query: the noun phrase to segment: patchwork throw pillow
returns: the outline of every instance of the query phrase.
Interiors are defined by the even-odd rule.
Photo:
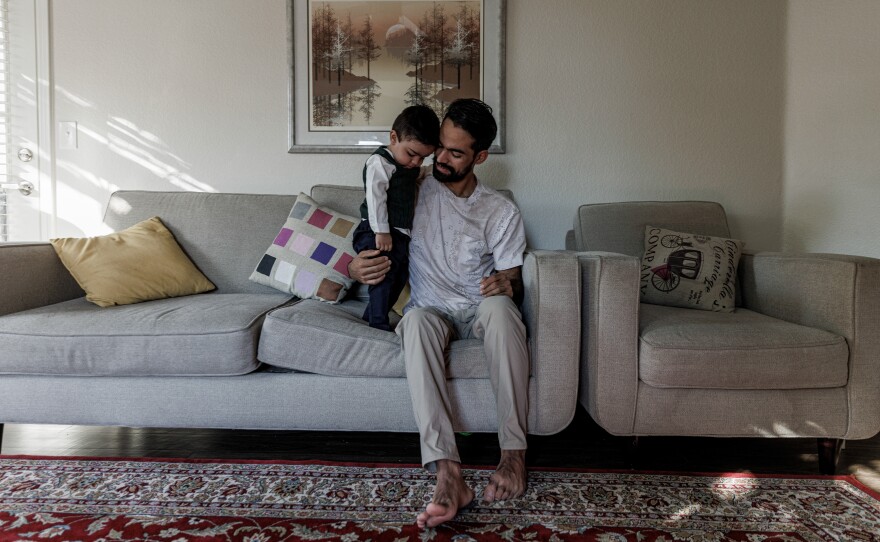
[[[103,236],[87,238],[59,238],[49,240],[62,262],[86,294],[87,300],[102,307],[131,304],[151,300],[168,298],[207,292],[215,289],[215,285],[203,275],[182,250],[171,233],[158,217],[153,217],[119,232]]]
[[[737,267],[742,252],[743,242],[738,240],[697,235],[673,231],[648,225],[645,231],[645,251],[641,264],[641,302],[730,313],[735,310],[735,291]]]
[[[329,208],[320,206],[306,194],[300,193],[287,220],[251,275],[249,280],[304,298],[313,298],[332,303],[339,303],[354,282],[348,274],[348,265],[356,255],[352,245],[353,232],[360,219],[339,213]]]

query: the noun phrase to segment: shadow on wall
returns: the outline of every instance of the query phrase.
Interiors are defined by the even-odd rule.
[[[163,183],[154,188],[198,192],[217,192],[212,186],[202,182],[187,173],[192,168],[191,164],[179,156],[157,135],[139,126],[134,122],[121,116],[108,115],[104,125],[78,124],[79,138],[87,138],[117,156],[146,171],[149,178],[154,177]],[[57,157],[56,162],[56,179],[57,223],[60,231],[64,228],[65,235],[99,235],[112,231],[101,220],[104,214],[104,209],[112,193],[121,187],[96,173],[89,165],[89,161],[79,161]],[[56,94],[78,108],[93,110],[88,117],[94,118],[97,110],[95,104],[57,85]],[[143,175],[132,174],[131,178],[143,178]]]
[[[838,231],[844,226],[837,217],[848,217],[850,210],[843,208],[843,203],[831,190],[821,190],[801,190],[795,197],[791,197],[785,210],[786,217],[784,247],[785,252],[817,252],[816,247],[826,242],[829,232]],[[835,252],[856,254],[858,250],[854,251],[848,250],[853,247],[841,247]],[[829,250],[817,250],[821,252],[832,252]],[[859,233],[853,232],[858,239]]]
[[[742,240],[745,244],[744,249],[752,251],[767,251],[778,252],[782,250],[782,241],[781,237],[782,225],[781,213],[775,216],[748,212],[741,212],[737,213],[731,212],[725,206],[731,237]],[[746,229],[745,224],[753,231],[764,232],[774,232],[773,238],[757,239],[749,239],[741,233]]]

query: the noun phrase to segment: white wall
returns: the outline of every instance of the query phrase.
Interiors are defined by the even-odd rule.
[[[507,25],[507,155],[494,155],[476,173],[491,186],[512,189],[525,217],[531,246],[560,249],[579,203],[641,199],[705,199],[723,202],[730,216],[733,233],[758,250],[781,248],[786,3],[782,1],[670,0],[656,2],[611,0],[509,0]],[[299,192],[320,181],[359,185],[363,155],[292,155],[287,153],[286,10],[284,0],[54,0],[52,13],[56,119],[81,123],[79,149],[57,151],[59,236],[101,233],[100,212],[113,189],[167,189],[281,193]]]
[[[880,3],[875,0],[840,2],[791,1],[788,36],[788,95],[785,118],[785,226],[784,249],[794,251],[831,252],[880,257]]]

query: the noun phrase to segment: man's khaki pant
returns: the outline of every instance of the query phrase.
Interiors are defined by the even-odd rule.
[[[523,450],[527,448],[526,437],[529,362],[525,328],[519,310],[509,296],[494,296],[485,299],[478,307],[449,314],[434,308],[417,308],[409,310],[397,326],[396,333],[401,337],[405,357],[406,373],[415,415],[421,438],[422,464],[428,466],[440,459],[449,459],[460,462],[452,424],[451,407],[446,382],[446,358],[444,352],[452,338],[474,338],[483,340],[490,378],[496,400],[499,442],[502,450]]]

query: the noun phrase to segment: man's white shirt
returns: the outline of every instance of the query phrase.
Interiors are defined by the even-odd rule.
[[[429,173],[421,184],[414,218],[410,248],[410,276],[411,298],[405,310],[417,307],[435,307],[451,312],[469,308],[481,303],[480,280],[494,272],[521,266],[526,243],[524,228],[520,213],[515,204],[495,190],[478,182],[473,193],[467,198],[459,198]]]

